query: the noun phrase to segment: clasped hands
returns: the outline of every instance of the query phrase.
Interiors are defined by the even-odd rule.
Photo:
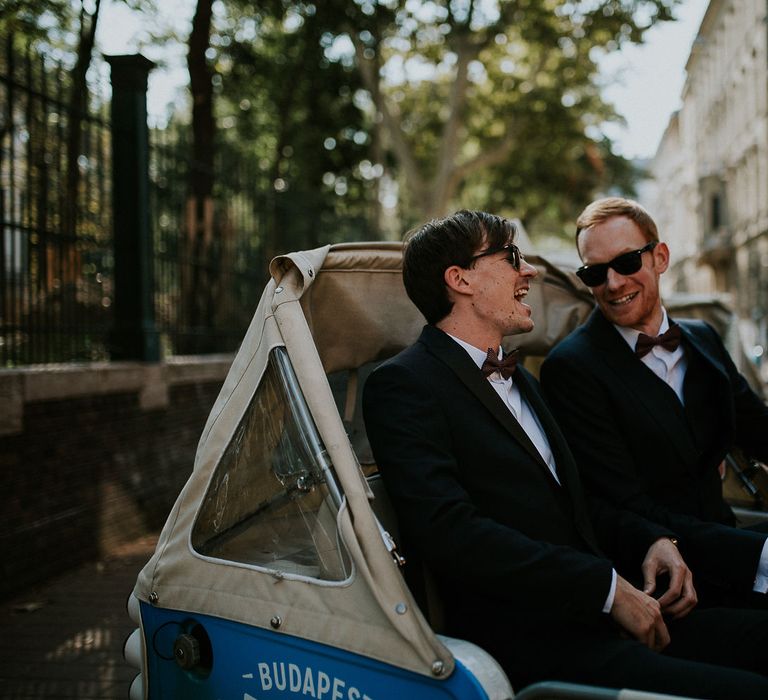
[[[669,538],[660,538],[650,547],[642,564],[644,583],[642,592],[618,575],[614,601],[610,613],[612,618],[631,636],[655,651],[661,651],[669,644],[670,638],[663,615],[676,619],[686,616],[698,602],[691,572],[674,543]],[[670,580],[668,590],[658,599],[651,597],[655,590],[657,577],[664,573],[668,574]]]

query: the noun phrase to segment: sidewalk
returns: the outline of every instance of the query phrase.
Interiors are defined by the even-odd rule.
[[[98,562],[85,565],[2,604],[0,608],[0,700],[56,699],[111,700],[127,700],[130,684],[138,671],[125,665],[122,655],[122,643],[134,627],[124,608],[139,571],[154,550],[156,537],[148,537],[124,546]]]

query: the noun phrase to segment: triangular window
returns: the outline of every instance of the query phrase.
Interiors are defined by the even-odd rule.
[[[253,399],[215,471],[192,532],[192,547],[202,555],[262,567],[284,574],[340,582],[350,576],[351,565],[338,535],[336,520],[340,498],[330,461],[312,419],[285,349],[280,347],[272,351],[265,373]]]

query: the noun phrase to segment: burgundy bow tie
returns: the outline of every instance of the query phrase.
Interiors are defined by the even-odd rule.
[[[681,340],[681,332],[680,327],[676,324],[672,323],[667,331],[659,336],[652,337],[640,332],[635,348],[635,354],[640,358],[644,357],[653,347],[658,345],[671,352],[677,349]]]
[[[515,370],[518,359],[518,350],[516,349],[505,355],[499,360],[496,352],[492,348],[488,348],[487,356],[481,367],[484,376],[488,377],[495,372],[499,372],[504,379],[510,379]]]

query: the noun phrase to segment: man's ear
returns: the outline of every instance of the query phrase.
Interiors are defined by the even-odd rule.
[[[659,274],[665,273],[669,265],[670,257],[668,246],[663,242],[659,242],[652,251],[655,267]]]
[[[467,278],[467,270],[457,265],[452,265],[445,270],[444,275],[444,280],[450,293],[461,294],[472,294],[470,281]]]

